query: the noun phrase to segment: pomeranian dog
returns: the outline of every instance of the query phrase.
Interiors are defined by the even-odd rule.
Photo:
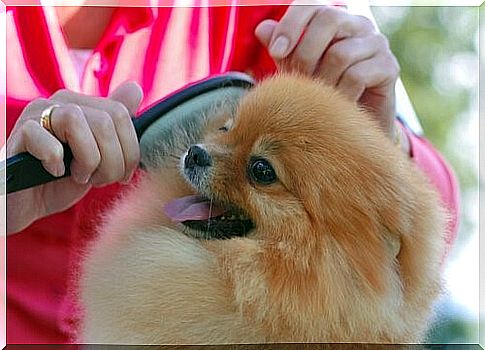
[[[289,74],[272,77],[260,83],[245,95],[235,109],[221,109],[218,116],[207,121],[202,140],[189,140],[181,134],[179,147],[144,174],[135,187],[112,210],[101,227],[99,236],[86,254],[80,285],[80,297],[84,311],[80,342],[159,344],[200,344],[286,342],[347,342],[402,343],[422,341],[432,315],[433,303],[441,291],[440,265],[444,244],[445,214],[435,190],[407,156],[387,137],[370,114],[332,88],[313,80]]]

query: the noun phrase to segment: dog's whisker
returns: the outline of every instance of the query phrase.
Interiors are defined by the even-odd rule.
[[[209,210],[209,218],[207,222],[207,230],[208,232],[210,228],[211,218],[213,204],[213,200],[211,197],[210,201]]]

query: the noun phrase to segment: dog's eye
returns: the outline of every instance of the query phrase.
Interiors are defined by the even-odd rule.
[[[249,175],[252,180],[256,182],[261,184],[268,185],[274,183],[277,179],[276,172],[268,161],[260,158],[255,158],[257,159],[252,159],[249,165]]]
[[[221,126],[218,130],[223,132],[227,132],[228,131],[228,127],[224,126],[222,128]]]

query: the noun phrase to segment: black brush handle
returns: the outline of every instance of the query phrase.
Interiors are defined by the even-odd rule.
[[[41,161],[29,153],[25,152],[16,155],[7,159],[7,170],[6,175],[7,189],[7,193],[11,193],[53,181],[61,178],[70,176],[70,167],[73,157],[71,150],[67,144],[63,143],[65,172],[61,177],[56,177],[49,173],[42,165]]]

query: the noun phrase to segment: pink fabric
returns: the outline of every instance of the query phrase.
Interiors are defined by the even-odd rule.
[[[449,217],[446,236],[445,235],[446,245],[446,249],[444,259],[448,254],[456,237],[458,229],[459,207],[459,188],[457,179],[452,169],[446,161],[430,143],[429,141],[412,133],[409,129],[404,128],[406,134],[410,142],[410,155],[421,170],[425,173],[432,183],[437,189],[440,195],[443,204],[449,213]]]
[[[61,32],[51,9],[36,7],[7,7],[7,134],[11,131],[22,110],[29,101],[39,97],[48,97],[61,87],[84,93],[105,96],[122,82],[129,79],[137,81],[143,88],[145,96],[142,108],[190,82],[210,75],[231,70],[244,71],[260,78],[274,71],[275,65],[253,34],[256,25],[266,18],[279,19],[287,9],[283,6],[180,8],[118,8],[107,30],[88,61],[82,81],[78,79]],[[77,322],[76,296],[71,290],[77,276],[71,276],[79,261],[79,252],[92,237],[99,216],[124,189],[118,184],[99,189],[93,189],[76,205],[65,212],[41,219],[22,232],[7,238],[7,343],[66,343],[74,338]],[[456,184],[452,173],[435,150],[426,141],[409,134],[417,164],[425,171],[439,190],[445,203],[452,209],[457,209]],[[456,217],[448,240],[455,238]]]

